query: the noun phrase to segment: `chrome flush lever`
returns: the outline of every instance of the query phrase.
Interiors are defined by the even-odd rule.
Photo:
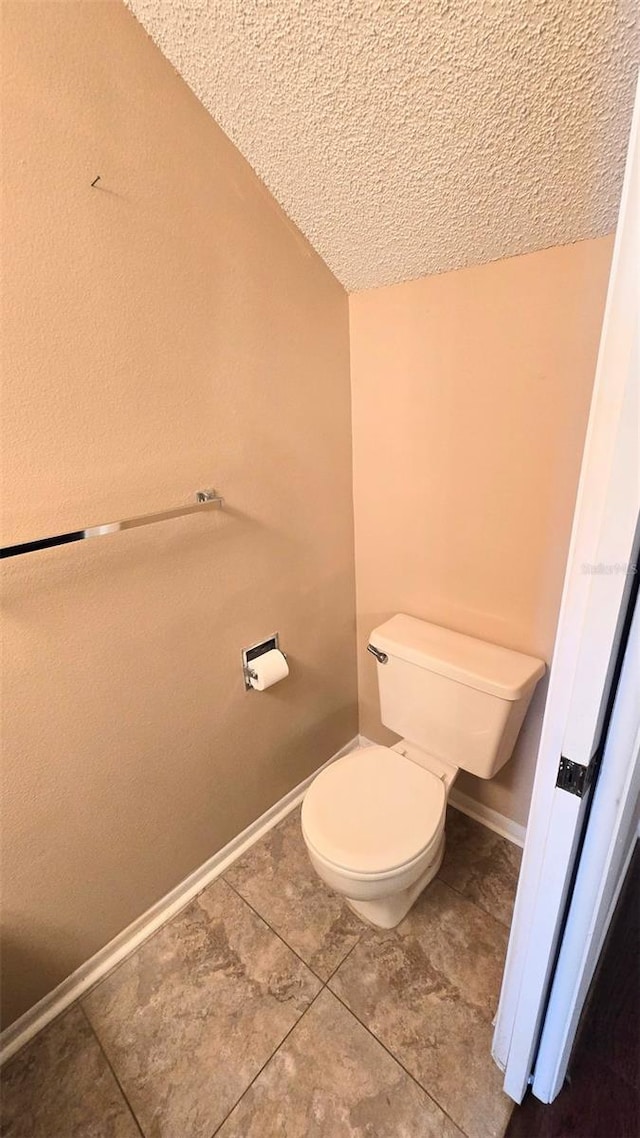
[[[367,647],[367,651],[369,652],[376,658],[377,662],[384,665],[388,662],[388,655],[380,650],[370,643]]]

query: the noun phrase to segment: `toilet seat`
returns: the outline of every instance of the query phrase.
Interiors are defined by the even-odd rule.
[[[349,883],[352,888],[361,883],[365,885],[373,883],[381,887],[385,882],[394,883],[401,879],[410,880],[420,875],[423,869],[433,861],[443,839],[443,829],[440,829],[426,847],[417,855],[407,863],[389,870],[374,873],[361,872],[330,862],[313,846],[308,837],[304,835],[305,844],[310,857],[316,868],[321,867],[333,877],[339,876],[344,883]]]
[[[354,879],[396,877],[399,873],[429,860],[430,847],[437,845],[443,830],[446,805],[446,790],[442,781],[435,775],[399,753],[383,746],[373,746],[350,753],[329,766],[314,780],[304,800],[301,819],[304,838],[319,860],[329,867]]]

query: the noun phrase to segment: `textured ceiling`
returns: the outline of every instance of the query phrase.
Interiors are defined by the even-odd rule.
[[[615,226],[639,52],[638,0],[163,0],[127,0],[134,13],[348,290],[395,282],[602,234]]]

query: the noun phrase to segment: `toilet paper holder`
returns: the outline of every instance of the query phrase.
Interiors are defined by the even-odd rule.
[[[251,691],[255,690],[251,683],[251,679],[256,679],[256,673],[251,667],[251,662],[260,656],[275,649],[281,651],[279,643],[279,635],[277,631],[270,637],[249,647],[242,650],[242,666],[245,690]],[[286,654],[282,652],[286,659]]]

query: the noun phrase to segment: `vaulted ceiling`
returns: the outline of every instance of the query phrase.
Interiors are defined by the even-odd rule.
[[[635,0],[127,0],[136,16],[344,285],[351,290],[391,283],[603,234],[615,227],[639,56],[640,21]]]

